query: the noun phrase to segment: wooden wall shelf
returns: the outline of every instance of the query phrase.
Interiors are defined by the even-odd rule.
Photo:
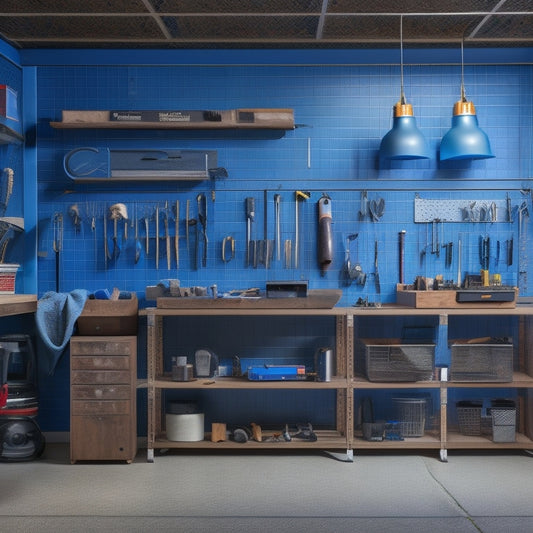
[[[50,121],[50,127],[58,129],[149,129],[172,130],[209,130],[240,129],[244,130],[257,129],[291,130],[295,128],[294,119],[294,113],[292,109],[263,109],[256,108],[219,111],[125,111],[86,111],[64,110],[62,114],[62,122]]]

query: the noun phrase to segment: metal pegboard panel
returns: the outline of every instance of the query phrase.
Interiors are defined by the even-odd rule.
[[[512,222],[512,212],[510,212],[507,199],[499,200],[492,200],[488,199],[480,200],[458,199],[425,199],[416,197],[414,203],[414,223],[427,223],[435,221],[446,222],[488,222],[493,223]]]

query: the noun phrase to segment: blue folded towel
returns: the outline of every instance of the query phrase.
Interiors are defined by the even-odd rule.
[[[82,312],[89,294],[87,290],[77,289],[69,293],[57,293],[52,291],[45,293],[38,303],[36,314],[36,320],[37,332],[42,342],[48,364],[48,374],[52,376],[60,358],[66,347],[72,335],[76,321]]]
[[[94,292],[94,297],[95,299],[108,300],[111,298],[111,294],[108,289],[99,289]]]

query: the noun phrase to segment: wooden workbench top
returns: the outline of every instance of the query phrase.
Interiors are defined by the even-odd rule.
[[[12,295],[0,295],[0,316],[9,316],[35,312],[37,309],[37,295],[14,294]]]

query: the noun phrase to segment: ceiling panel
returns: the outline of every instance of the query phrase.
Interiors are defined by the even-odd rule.
[[[34,14],[66,14],[89,13],[117,14],[122,13],[126,14],[133,13],[148,12],[145,3],[141,0],[89,0],[85,1],[75,0],[2,0],[1,4],[3,13]]]
[[[186,14],[184,13],[209,14],[217,13],[226,14],[238,13],[249,14],[298,13],[302,14],[320,13],[322,6],[322,0],[218,0],[214,1],[204,0],[152,0],[151,3],[157,13],[167,13]]]
[[[393,14],[424,13],[432,13],[453,12],[462,13],[474,11],[482,11],[487,12],[493,9],[499,3],[492,0],[427,0],[422,2],[418,0],[383,0],[329,0],[328,5],[328,13],[357,13],[361,14],[370,13],[389,13]]]
[[[333,48],[386,48],[398,45],[400,40],[400,20],[403,20],[403,38],[406,47],[454,47],[463,38],[470,47],[496,47],[533,46],[533,0],[401,0],[272,0],[3,0],[0,16],[0,36],[17,48],[222,48]]]
[[[156,38],[162,38],[161,30],[155,21],[151,18],[127,17],[109,17],[105,18],[91,17],[82,18],[65,16],[61,17],[48,16],[39,18],[27,17],[22,17],[0,21],[0,26],[12,39],[24,42],[34,34],[39,34],[45,43],[47,39],[60,40],[83,40],[89,43],[93,40],[112,38],[122,40],[128,40]]]
[[[247,40],[259,41],[283,39],[283,40],[314,39],[318,23],[318,17],[307,16],[301,17],[250,16],[246,17],[168,17],[162,17],[173,38],[189,40],[218,40],[222,41],[226,39],[235,40]]]
[[[533,14],[529,14],[531,15],[491,17],[484,25],[480,27],[476,33],[475,38],[489,41],[500,41],[503,43],[506,41],[521,41],[525,44],[531,44],[533,29]]]

